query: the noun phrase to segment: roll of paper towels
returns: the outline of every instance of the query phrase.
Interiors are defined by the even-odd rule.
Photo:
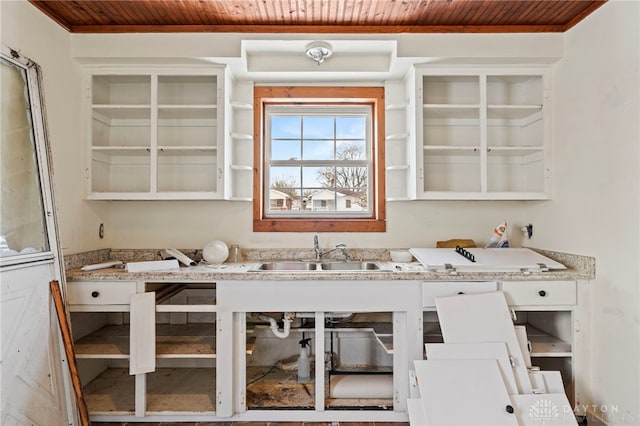
[[[389,399],[393,398],[393,376],[390,374],[341,374],[330,376],[330,398],[367,399]]]

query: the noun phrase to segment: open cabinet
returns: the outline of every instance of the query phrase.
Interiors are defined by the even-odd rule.
[[[504,199],[525,200],[550,198],[550,78],[548,69],[535,68],[447,69],[417,67],[415,73],[416,103],[415,107],[417,176],[416,199]]]
[[[86,121],[89,144],[87,175],[89,199],[223,199],[224,173],[224,70],[218,66],[205,69],[130,68],[120,69],[103,68],[86,70],[89,116]]]
[[[134,417],[145,417],[147,422],[156,418],[171,420],[172,416],[211,417],[216,415],[217,326],[216,309],[216,288],[214,283],[199,283],[193,285],[174,283],[96,282],[70,282],[69,289],[69,301],[73,315],[72,320],[77,358],[89,412],[93,419],[124,419]]]

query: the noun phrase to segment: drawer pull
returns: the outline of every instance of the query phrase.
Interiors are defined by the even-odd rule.
[[[546,291],[544,290],[540,290],[539,292],[538,290],[538,295],[541,297],[545,297],[546,295]]]
[[[91,294],[92,297],[95,298],[99,297],[100,293],[97,291],[93,291]]]
[[[507,405],[505,408],[507,413],[512,414],[514,413],[514,409],[512,405]]]
[[[460,291],[456,294],[460,295],[464,295],[466,293],[462,291]]]

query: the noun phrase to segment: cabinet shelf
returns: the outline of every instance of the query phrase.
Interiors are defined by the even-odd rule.
[[[166,119],[179,120],[183,120],[187,119],[192,120],[215,119],[217,112],[217,105],[162,105],[158,107],[158,119],[161,120]]]
[[[354,322],[352,323],[345,323],[335,327],[326,328],[326,331],[339,332],[364,332],[362,331],[373,333],[376,340],[382,347],[387,354],[393,354],[393,327],[391,323],[375,322],[361,322],[363,323]]]
[[[216,374],[214,368],[159,368],[153,373],[147,374],[146,415],[165,414],[169,412],[191,413],[205,415],[215,415]],[[88,408],[91,415],[132,415],[135,410],[135,391],[134,376],[129,374],[128,369],[122,368],[108,368],[84,387],[84,392]]]
[[[108,368],[83,387],[83,392],[86,402],[88,410],[91,415],[130,415],[134,413],[135,409],[135,375],[129,375],[128,368]]]
[[[406,140],[409,136],[409,134],[407,133],[401,133],[397,134],[391,134],[386,136],[385,140],[388,141],[401,141]]]
[[[423,104],[425,119],[430,119],[437,118],[442,119],[446,118],[451,119],[478,119],[480,112],[480,105],[441,104]]]
[[[227,199],[234,201],[253,201],[253,145],[254,139],[253,130],[253,115],[254,107],[253,102],[254,98],[253,94],[254,86],[252,81],[236,81],[229,87],[230,110],[227,116],[230,127],[226,129],[227,149],[224,156],[229,161],[225,164],[226,170],[229,174],[225,182]]]
[[[391,81],[385,82],[385,99],[387,103],[384,108],[387,112],[385,141],[386,145],[386,159],[385,176],[387,192],[386,201],[411,200],[413,191],[411,183],[412,175],[416,169],[415,164],[414,137],[415,129],[411,115],[416,106],[415,99],[416,94],[413,88],[413,84],[407,84],[411,78],[409,73],[402,81]]]
[[[525,324],[527,336],[531,344],[531,357],[572,357],[572,351],[571,344],[547,333],[529,324]]]
[[[166,152],[176,154],[185,153],[190,155],[202,153],[213,153],[218,150],[216,146],[170,146],[166,145],[164,146],[158,146],[158,151],[162,152]]]
[[[475,153],[479,152],[480,148],[479,146],[457,146],[435,145],[424,145],[423,149],[425,152],[429,152],[438,153],[436,152],[461,154],[470,153]]]
[[[395,103],[389,104],[385,106],[385,110],[390,111],[395,111],[402,110],[406,109],[409,105],[409,102],[403,102],[401,103]]]
[[[249,134],[248,134],[233,132],[232,134],[231,132],[231,137],[235,140],[253,141],[253,135]]]
[[[545,358],[548,357],[571,357],[572,353],[571,344],[539,329],[529,324],[525,324],[527,333],[527,337],[531,344],[531,357]],[[443,343],[444,341],[438,322],[425,322],[423,329],[423,341],[426,343]]]
[[[386,166],[385,170],[388,171],[405,171],[409,169],[409,165],[403,164],[401,165],[392,165]]]
[[[215,324],[209,323],[192,323],[188,324],[156,324],[156,358],[216,358],[215,331]],[[129,325],[109,325],[101,328],[75,342],[76,356],[80,359],[129,359],[129,342],[130,330]]]
[[[119,155],[124,156],[148,156],[150,153],[150,147],[140,146],[94,146],[91,148],[94,153],[98,153],[102,155],[111,156],[115,156]]]
[[[189,324],[160,324],[156,325],[156,358],[216,358],[215,328],[215,324],[209,323],[191,323]]]
[[[150,119],[151,115],[151,109],[150,105],[93,105],[92,109],[93,111],[93,118],[110,124],[112,120],[129,120]]]
[[[253,172],[254,169],[253,166],[245,165],[231,165],[230,168],[235,171],[242,171]]]
[[[542,105],[487,105],[487,114],[489,119],[497,118],[510,119],[521,119],[531,117],[537,114],[540,115],[542,110]]]
[[[494,154],[502,156],[519,156],[542,152],[544,148],[536,146],[488,146],[487,151],[490,155]]]
[[[158,368],[155,372],[147,374],[146,415],[165,414],[169,411],[173,412],[215,415],[216,407],[216,370],[212,368]]]
[[[101,328],[75,342],[74,346],[77,358],[82,359],[100,358],[103,359],[129,359],[129,339],[130,331],[128,325],[109,325]]]
[[[238,101],[231,101],[231,107],[238,110],[253,110],[253,106],[251,103],[247,103]]]

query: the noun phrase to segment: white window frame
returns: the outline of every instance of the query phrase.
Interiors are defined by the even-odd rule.
[[[293,218],[336,217],[344,218],[349,217],[371,217],[372,213],[373,187],[371,181],[374,171],[372,123],[373,117],[372,107],[368,105],[354,104],[332,105],[307,105],[303,106],[289,105],[268,105],[265,110],[265,150],[264,171],[265,175],[264,184],[264,207],[265,217],[272,218],[288,217]],[[299,191],[309,188],[303,187],[302,168],[306,166],[319,167],[367,167],[367,209],[360,211],[352,211],[338,210],[326,211],[310,210],[306,211],[294,210],[270,211],[270,174],[271,166],[283,166],[300,167],[301,174],[298,178],[300,184]],[[364,116],[366,120],[365,133],[365,158],[361,160],[305,160],[301,159],[277,160],[272,160],[271,119],[275,116],[291,116],[298,117],[311,116],[316,117],[321,116],[334,117]],[[338,207],[338,193],[334,190],[334,207]],[[336,139],[334,130],[334,151],[336,146],[335,142],[344,138]],[[313,189],[329,189],[319,187]],[[305,140],[301,136],[300,141]]]

